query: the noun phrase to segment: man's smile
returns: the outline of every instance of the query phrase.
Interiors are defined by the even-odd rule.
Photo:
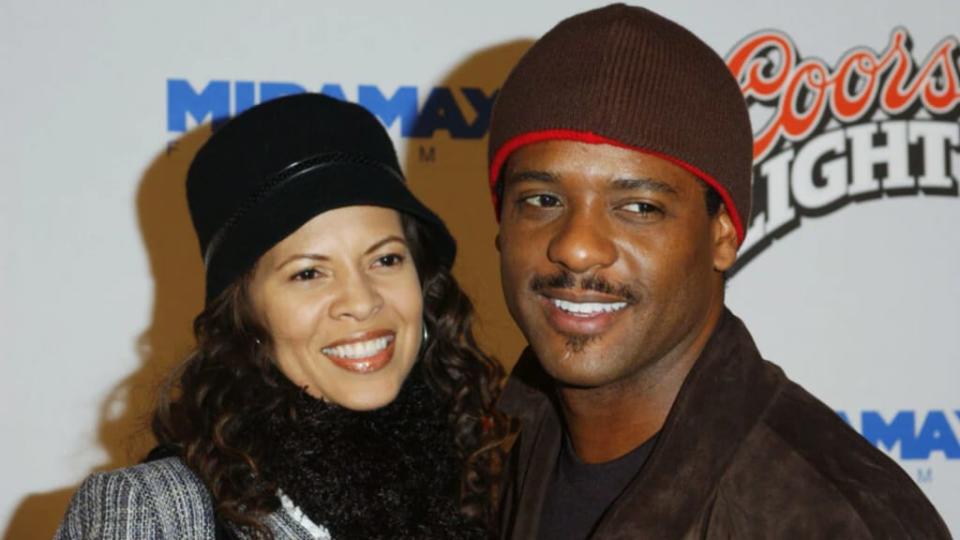
[[[545,312],[547,320],[551,327],[559,333],[566,335],[581,335],[585,336],[601,334],[613,326],[623,311],[630,305],[628,301],[608,295],[591,292],[579,293],[568,290],[557,290],[555,291],[541,291],[538,296]]]
[[[581,316],[590,316],[599,313],[611,313],[626,308],[627,302],[573,302],[560,299],[552,299],[551,301],[560,309],[571,314]]]

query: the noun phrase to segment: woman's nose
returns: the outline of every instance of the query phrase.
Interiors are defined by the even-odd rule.
[[[349,274],[340,284],[341,289],[336,300],[331,306],[331,316],[337,319],[347,317],[360,321],[365,320],[378,312],[383,304],[383,298],[368,277],[357,271]]]

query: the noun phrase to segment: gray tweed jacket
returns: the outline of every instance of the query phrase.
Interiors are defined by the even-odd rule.
[[[74,496],[55,536],[55,540],[81,540],[98,539],[121,540],[143,540],[180,539],[214,540],[216,536],[212,502],[204,485],[179,458],[171,457],[113,471],[95,474],[86,479]],[[286,497],[281,496],[283,507],[266,518],[265,523],[276,539],[313,540],[330,540],[329,532],[311,523]],[[238,538],[245,538],[241,531],[233,531]]]

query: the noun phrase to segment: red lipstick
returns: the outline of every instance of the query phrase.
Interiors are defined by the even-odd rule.
[[[320,350],[334,365],[351,372],[363,374],[376,372],[384,368],[392,359],[395,347],[395,332],[387,330],[377,330],[366,332],[328,344]]]

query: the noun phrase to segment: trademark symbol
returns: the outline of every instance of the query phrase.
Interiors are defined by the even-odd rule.
[[[436,161],[436,148],[433,146],[428,146],[420,145],[418,149],[418,156],[420,162],[427,162],[432,163]]]
[[[933,471],[931,467],[927,467],[925,468],[918,468],[916,474],[916,479],[917,483],[929,483],[933,482]]]
[[[178,145],[178,141],[174,140],[167,142],[166,149],[166,154],[167,156],[171,155],[174,151],[176,151]]]

